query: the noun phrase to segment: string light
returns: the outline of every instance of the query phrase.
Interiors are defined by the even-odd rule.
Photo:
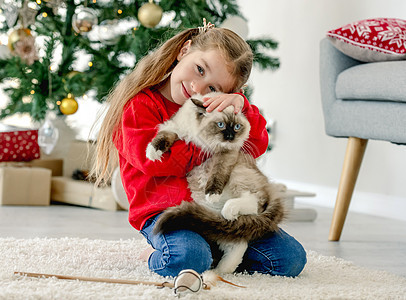
[[[36,91],[32,90],[30,92],[31,95],[35,94],[35,92]]]
[[[91,63],[90,61],[88,64],[89,67],[92,67],[93,65],[92,61]]]
[[[122,14],[123,11],[120,9],[119,8],[117,12],[119,13],[117,14]]]
[[[48,15],[46,12],[43,12],[42,15],[45,19]]]
[[[36,2],[39,6],[41,4],[41,0],[36,0]]]

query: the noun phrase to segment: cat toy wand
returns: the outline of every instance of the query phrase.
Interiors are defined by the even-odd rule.
[[[237,287],[244,288],[244,286],[240,286],[226,280],[214,273],[210,273],[207,284],[204,282],[202,276],[194,270],[188,269],[180,272],[178,276],[175,279],[174,283],[166,282],[155,282],[131,280],[88,277],[78,276],[62,275],[38,273],[20,272],[14,272],[15,275],[40,278],[54,278],[66,280],[75,280],[107,283],[126,284],[137,285],[141,284],[146,285],[152,285],[161,288],[167,287],[170,288],[174,288],[175,294],[179,292],[188,291],[197,293],[202,289],[209,290],[214,285],[217,280]]]
[[[175,284],[168,282],[161,282],[163,283],[157,282],[140,281],[132,280],[115,279],[99,278],[89,277],[75,276],[65,275],[47,274],[39,273],[19,272],[14,272],[15,275],[20,275],[29,277],[46,278],[54,278],[68,280],[90,281],[93,282],[111,283],[124,284],[129,284],[136,285],[140,284],[157,286],[161,288],[166,287],[173,288]]]

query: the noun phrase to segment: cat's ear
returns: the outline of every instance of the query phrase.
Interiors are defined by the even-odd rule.
[[[200,100],[192,97],[191,100],[196,106],[205,110],[206,110],[206,109],[203,104],[203,101]]]
[[[191,99],[190,97],[191,102],[195,105],[196,109],[196,111],[198,119],[200,119],[206,115],[207,111],[206,112],[206,107],[203,106],[203,101],[200,100],[192,97]]]

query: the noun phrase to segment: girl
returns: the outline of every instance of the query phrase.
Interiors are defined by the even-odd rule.
[[[119,163],[123,185],[129,201],[129,223],[141,233],[152,247],[143,253],[151,270],[163,276],[176,276],[182,269],[193,269],[200,273],[205,271],[211,267],[213,260],[211,249],[207,242],[197,233],[186,230],[175,231],[164,235],[155,235],[152,231],[156,220],[160,213],[168,207],[180,204],[183,200],[192,201],[186,178],[186,174],[194,167],[202,163],[204,156],[195,145],[179,141],[175,142],[170,151],[165,153],[161,162],[148,160],[145,153],[147,145],[156,135],[158,125],[169,119],[190,96],[197,93],[204,94],[214,91],[220,91],[226,94],[208,99],[204,102],[208,112],[216,109],[221,110],[230,105],[234,106],[236,112],[242,109],[251,124],[250,143],[250,154],[257,157],[265,152],[268,142],[268,137],[265,126],[266,122],[255,106],[250,104],[242,94],[237,93],[248,79],[252,67],[253,55],[249,45],[232,31],[222,28],[215,28],[210,24],[203,27],[185,30],[167,41],[158,49],[142,59],[133,71],[122,80],[109,96],[110,107],[102,124],[98,139],[96,161],[93,172],[98,177],[98,183],[110,177],[112,169]],[[302,270],[306,262],[306,255],[302,246],[292,237],[282,230],[277,234],[272,234],[250,244],[238,271],[257,272],[274,275],[297,276]]]

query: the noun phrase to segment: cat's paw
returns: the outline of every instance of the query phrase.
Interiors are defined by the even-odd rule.
[[[226,219],[230,221],[236,220],[240,215],[240,206],[236,203],[232,201],[227,201],[221,211],[221,215]]]
[[[219,202],[221,197],[221,194],[206,194],[205,197],[206,201],[210,204],[214,204]]]
[[[162,154],[168,151],[178,137],[176,133],[165,131],[160,131],[157,135],[148,145],[146,151],[146,157],[151,160],[154,161],[158,160],[161,161]]]
[[[154,161],[158,160],[161,161],[161,156],[162,158],[163,151],[160,150],[155,148],[152,144],[153,143],[149,143],[146,150],[146,156],[149,160]]]

